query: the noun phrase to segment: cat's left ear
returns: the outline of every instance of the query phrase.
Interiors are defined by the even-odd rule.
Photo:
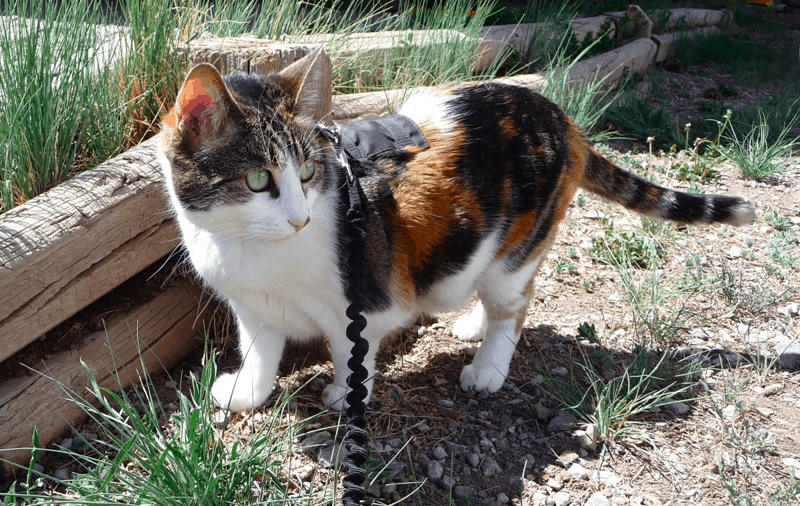
[[[201,63],[193,68],[187,76],[178,94],[174,108],[164,119],[165,124],[176,127],[181,137],[193,143],[215,138],[222,134],[224,127],[240,109],[231,95],[222,77],[214,66],[206,63]]]
[[[278,73],[283,87],[293,99],[293,110],[296,115],[312,118],[316,121],[322,121],[328,118],[331,110],[332,76],[332,67],[330,58],[321,46],[303,58],[293,63]]]

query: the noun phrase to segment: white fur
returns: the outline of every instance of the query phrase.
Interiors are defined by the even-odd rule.
[[[456,125],[453,115],[448,112],[447,102],[454,97],[444,90],[423,90],[413,95],[401,105],[397,112],[410,118],[420,125],[427,125],[440,131],[444,136],[453,133]]]

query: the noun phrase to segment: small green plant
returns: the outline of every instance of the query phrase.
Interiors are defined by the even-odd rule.
[[[774,142],[769,142],[770,128],[763,114],[759,114],[762,121],[742,137],[733,128],[729,128],[730,134],[724,137],[726,142],[722,143],[716,148],[724,158],[738,166],[744,177],[748,179],[760,180],[777,173],[783,172],[784,168],[781,164],[781,159],[791,156],[800,142],[800,136],[790,138],[789,133],[792,126],[800,120],[800,111],[792,119],[787,126],[782,129]]]
[[[642,425],[647,423],[642,419],[654,409],[664,406],[679,399],[689,398],[693,387],[692,377],[696,368],[687,361],[677,361],[670,353],[650,350],[644,347],[637,347],[632,354],[631,362],[624,367],[621,373],[610,379],[605,379],[597,371],[587,356],[578,365],[584,376],[583,380],[574,374],[566,380],[546,378],[544,385],[547,391],[565,408],[571,411],[581,419],[598,425],[600,439],[606,441],[643,435]]]
[[[606,230],[602,237],[592,239],[591,256],[600,262],[610,265],[617,265],[624,257],[634,268],[645,269],[649,267],[657,267],[661,265],[665,252],[656,239],[651,235],[640,232],[616,232],[612,223]]]
[[[792,226],[792,222],[788,218],[781,216],[774,212],[765,213],[764,218],[767,224],[773,228],[779,231],[783,231],[788,230]]]
[[[559,273],[566,274],[572,274],[578,268],[573,262],[569,260],[565,261],[556,260],[554,267],[554,270]]]
[[[199,379],[191,376],[191,393],[186,395],[177,390],[179,409],[170,413],[163,407],[151,378],[145,373],[139,386],[129,394],[126,390],[114,391],[100,386],[91,370],[84,365],[91,391],[90,401],[62,385],[64,392],[103,430],[102,443],[89,442],[86,451],[59,450],[84,466],[86,471],[60,484],[66,492],[57,494],[58,504],[115,504],[122,498],[129,498],[131,503],[167,505],[288,504],[334,504],[334,484],[326,484],[322,493],[291,492],[281,472],[292,455],[292,443],[308,420],[297,422],[291,414],[290,406],[293,394],[284,395],[267,414],[263,423],[252,427],[253,434],[246,440],[232,437],[227,422],[220,427],[215,421],[209,392],[216,370],[212,356],[207,359]],[[5,497],[6,501],[23,501],[27,504],[53,504],[54,496],[40,494],[31,487],[13,487]],[[28,476],[36,477],[40,474],[35,471]]]
[[[605,118],[625,134],[644,141],[649,137],[653,137],[656,146],[663,148],[679,141],[675,128],[675,120],[661,107],[654,107],[647,99],[636,94],[628,94],[617,101],[606,110]]]

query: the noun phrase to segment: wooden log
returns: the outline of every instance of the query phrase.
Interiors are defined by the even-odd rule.
[[[148,371],[155,374],[176,365],[198,346],[202,346],[202,340],[194,339],[209,323],[215,303],[207,304],[208,298],[198,286],[177,285],[169,289],[152,301],[109,323],[106,330],[92,334],[82,343],[79,349],[61,352],[51,357],[38,368],[36,374],[7,381],[0,386],[0,440],[0,458],[19,464],[29,461],[32,432],[36,426],[43,445],[85,420],[85,414],[75,403],[70,401],[59,383],[79,396],[90,399],[88,378],[82,366],[83,362],[91,369],[101,386],[114,389],[124,388],[139,380],[143,361]]]
[[[657,44],[657,51],[654,59],[654,63],[660,63],[674,56],[675,52],[675,44],[679,38],[686,37],[690,37],[701,34],[706,34],[715,32],[719,30],[716,26],[706,26],[694,30],[683,32],[654,35],[650,38]]]
[[[292,44],[248,37],[230,37],[226,38],[218,38],[196,39],[182,46],[182,50],[188,55],[189,61],[193,64],[204,62],[214,65],[223,75],[239,71],[247,73],[267,74],[279,71],[294,62],[304,57],[313,50],[313,46],[309,44]]]
[[[618,83],[626,74],[626,67],[628,73],[645,71],[653,61],[657,48],[656,43],[649,39],[639,39],[614,50],[577,63],[569,70],[569,81],[577,85],[597,75],[601,79],[605,79],[604,84],[608,87]],[[384,92],[373,92],[335,96],[333,100],[332,117],[334,122],[345,124],[361,119],[373,118],[384,114],[391,108],[398,106],[406,98],[417,92],[428,88],[417,88],[412,90],[388,90]],[[544,74],[521,75],[495,80],[527,87],[536,90],[540,89],[545,79]]]
[[[516,24],[512,25],[505,25],[487,26],[482,29],[482,41],[494,41],[522,52],[527,52],[530,41],[537,29],[541,29],[541,24]],[[582,42],[590,33],[592,39],[599,37],[605,33],[603,27],[607,22],[612,21],[610,36],[615,38],[615,26],[612,19],[606,15],[588,18],[577,18],[572,21],[572,27],[577,40]]]
[[[155,141],[151,140],[103,164],[91,171],[83,173],[22,205],[0,216],[0,284],[3,288],[0,303],[0,362],[174,249],[178,244],[178,231],[169,212],[155,150]]]

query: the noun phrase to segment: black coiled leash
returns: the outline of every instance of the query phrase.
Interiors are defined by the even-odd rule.
[[[368,377],[368,371],[363,365],[363,361],[369,349],[368,341],[360,335],[366,326],[366,318],[361,314],[365,307],[364,301],[366,265],[363,259],[366,243],[365,220],[361,206],[360,186],[347,159],[342,142],[341,131],[338,126],[330,127],[318,125],[317,129],[332,143],[338,160],[346,170],[349,199],[349,208],[346,215],[345,230],[349,239],[347,250],[347,258],[349,273],[345,295],[350,303],[346,310],[347,317],[351,320],[346,329],[346,336],[352,342],[351,357],[347,364],[351,372],[347,380],[347,385],[350,390],[346,396],[348,423],[344,442],[346,453],[343,463],[345,474],[343,481],[344,490],[342,500],[343,506],[356,506],[362,504],[365,493],[363,486],[367,473],[363,466],[367,458],[366,405],[364,401],[368,392],[364,383]]]

